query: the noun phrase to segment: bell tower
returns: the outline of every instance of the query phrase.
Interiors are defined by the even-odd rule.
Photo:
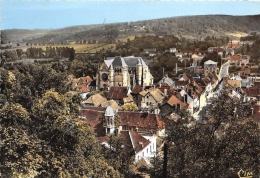
[[[114,134],[116,129],[115,120],[115,114],[113,108],[110,106],[109,105],[106,109],[105,113],[106,127],[106,134]]]

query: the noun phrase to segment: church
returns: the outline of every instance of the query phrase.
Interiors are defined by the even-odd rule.
[[[106,59],[104,61],[97,71],[96,79],[96,83],[97,89],[109,89],[109,87],[116,86],[124,86],[133,88],[136,85],[146,86],[150,86],[153,85],[153,78],[147,65],[143,60],[141,57],[133,57],[135,56],[123,57],[118,56],[114,57],[109,57]]]

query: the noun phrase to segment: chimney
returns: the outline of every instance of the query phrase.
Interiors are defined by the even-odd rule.
[[[180,100],[181,100],[181,94],[180,93],[176,93],[176,97]]]
[[[196,91],[196,86],[193,86],[193,91]]]
[[[251,114],[253,115],[254,108],[251,108],[252,112]]]
[[[184,96],[184,100],[187,104],[187,98],[188,98],[186,93]]]
[[[167,96],[168,96],[167,89],[164,89],[164,95]]]
[[[192,90],[190,88],[188,91],[188,95],[192,98],[193,98],[192,94]]]

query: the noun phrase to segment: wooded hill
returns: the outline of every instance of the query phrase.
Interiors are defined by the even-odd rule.
[[[118,23],[109,24],[91,25],[76,26],[53,30],[40,31],[43,33],[31,33],[32,36],[24,35],[24,30],[3,30],[1,35],[3,43],[7,43],[8,41],[15,42],[22,41],[32,43],[39,43],[46,42],[59,43],[68,40],[88,40],[88,39],[104,41],[113,39],[120,39],[120,37],[132,35],[173,35],[192,39],[196,38],[201,39],[207,36],[228,36],[232,38],[238,38],[253,31],[260,32],[260,15],[242,16],[218,15],[202,15],[198,16],[185,16],[165,18],[132,22]],[[38,32],[36,29],[34,32]]]

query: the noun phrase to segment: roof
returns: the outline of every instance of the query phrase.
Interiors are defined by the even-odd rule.
[[[158,88],[154,89],[155,88],[150,88],[149,90],[145,90],[139,93],[140,95],[145,96],[149,93],[151,96],[152,94],[152,96],[155,100],[155,101],[159,102],[162,101],[165,96],[164,95]]]
[[[158,83],[159,84],[163,84],[164,83],[170,86],[174,86],[174,81],[170,78],[167,76],[163,77]]]
[[[108,68],[112,63],[113,67],[137,67],[135,66],[139,63],[137,62],[140,61],[142,66],[144,67],[148,67],[146,63],[145,63],[141,57],[133,57],[135,56],[123,57],[118,56],[114,57],[109,57],[104,61]]]
[[[237,54],[236,54],[231,57],[231,61],[234,61],[239,60],[243,57],[241,55]]]
[[[241,87],[241,80],[228,80],[227,83],[232,86],[235,87]]]
[[[123,99],[124,103],[133,102],[133,98],[131,94],[128,94],[128,96],[124,98]]]
[[[106,107],[110,106],[114,109],[112,110],[121,110],[121,107],[113,100],[108,100],[110,101],[103,102],[101,105],[101,106],[106,108]]]
[[[110,87],[109,94],[108,92],[108,96],[107,98],[115,100],[123,100],[123,98],[127,97],[128,89],[127,87]]]
[[[104,112],[88,109],[84,109],[86,110],[81,110],[81,116],[85,117],[86,119],[86,123],[87,123],[93,128],[96,135],[96,137],[102,137],[106,135],[105,130],[102,123],[101,117],[103,113]]]
[[[247,96],[252,97],[260,96],[260,88],[252,87],[248,88],[241,88],[246,94]]]
[[[81,93],[85,93],[90,92],[90,89],[86,84],[82,84],[78,86],[77,87]]]
[[[165,126],[165,124],[161,118],[156,114],[147,113],[133,112],[123,111],[119,111],[118,114],[120,116],[121,120],[120,126],[134,126],[142,128],[160,129],[163,129]]]
[[[176,90],[169,86],[159,86],[158,88],[163,94],[165,91],[166,90],[168,96],[170,96],[177,92]]]
[[[182,106],[180,107],[184,107],[184,108],[188,106],[188,104],[186,103],[184,103],[177,98],[176,96],[172,95],[167,102],[169,105],[173,106],[179,104]]]
[[[150,93],[157,102],[162,101],[165,96],[164,95],[159,89],[154,89],[156,90],[151,90]]]
[[[90,83],[94,80],[89,76],[85,76],[87,77],[80,77],[80,78],[79,82],[86,83]]]
[[[206,63],[206,65],[213,64],[217,64],[219,62],[215,62],[211,60],[207,60],[209,61],[204,62],[204,66]]]
[[[96,107],[101,106],[101,104],[107,101],[108,100],[99,94],[96,94],[91,96],[85,101],[83,101],[84,104],[88,104],[96,106]]]
[[[132,93],[138,94],[139,93],[143,90],[141,85],[136,85],[133,90]]]
[[[128,146],[128,149],[134,149],[136,152],[137,153],[143,150],[146,146],[150,144],[150,141],[146,139],[141,135],[139,134],[135,131],[121,131],[120,133],[123,139],[124,146],[125,144],[127,148]]]
[[[188,84],[190,82],[188,81],[175,81],[175,86],[184,86]]]
[[[113,108],[110,106],[109,105],[106,109],[105,114],[105,116],[114,116],[115,114]]]

